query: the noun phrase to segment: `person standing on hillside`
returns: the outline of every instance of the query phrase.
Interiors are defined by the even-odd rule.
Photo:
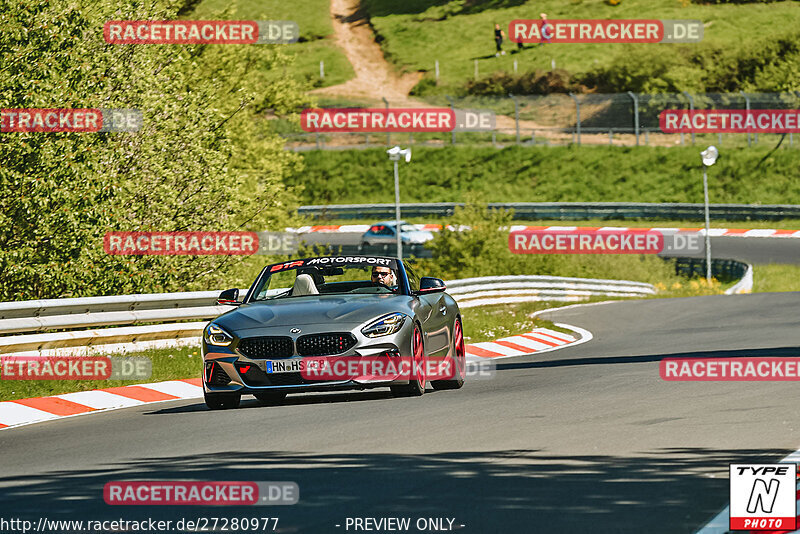
[[[495,33],[496,53],[496,57],[499,57],[501,55],[505,55],[505,51],[501,49],[504,36],[504,31],[501,29],[499,24],[495,24],[494,35]]]
[[[548,22],[546,13],[540,13],[541,23],[541,36],[540,47],[546,43],[550,43],[552,36],[553,27]]]

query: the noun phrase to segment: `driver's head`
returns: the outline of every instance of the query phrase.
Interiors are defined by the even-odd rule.
[[[371,280],[374,282],[380,283],[387,286],[393,286],[397,285],[396,277],[393,271],[389,267],[377,266],[372,267]]]

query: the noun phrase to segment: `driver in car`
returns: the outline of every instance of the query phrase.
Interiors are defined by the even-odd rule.
[[[373,266],[371,275],[371,279],[374,283],[378,283],[388,287],[394,291],[397,285],[397,280],[394,271],[388,267],[380,266]]]

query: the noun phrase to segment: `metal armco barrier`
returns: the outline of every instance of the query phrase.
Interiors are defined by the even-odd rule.
[[[88,354],[90,349],[95,352],[117,352],[169,347],[197,341],[208,321],[231,308],[214,304],[219,292],[202,292],[153,294],[11,302],[0,303],[0,309],[5,314],[0,322],[0,354],[35,355],[74,354]],[[655,294],[655,288],[651,284],[618,280],[601,280],[548,276],[494,276],[447,281],[448,291],[463,308],[500,303],[543,300],[554,301],[579,301],[595,295],[623,297],[638,297]],[[138,325],[143,323],[191,320],[194,322]],[[146,301],[148,310],[134,310],[130,309]]]
[[[674,220],[695,220],[700,221],[704,220],[703,204],[669,203],[634,203],[612,202],[577,203],[568,202],[564,203],[488,203],[490,209],[512,209],[514,220],[580,220],[593,218],[606,219],[631,219],[640,218]],[[800,205],[757,205],[735,204],[711,204],[710,209],[711,219],[732,221],[743,220],[776,220],[800,218]],[[383,219],[394,217],[394,204],[372,204],[368,205],[345,205],[301,206],[298,210],[299,214],[318,219]],[[403,217],[443,217],[452,216],[456,206],[463,206],[463,203],[409,203],[400,205]]]

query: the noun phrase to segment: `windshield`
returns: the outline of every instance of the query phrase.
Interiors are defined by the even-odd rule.
[[[359,264],[325,265],[309,265],[308,262],[314,260],[305,260],[292,267],[280,269],[275,272],[269,271],[273,266],[267,268],[267,272],[260,278],[253,292],[252,301],[265,301],[279,299],[334,294],[393,294],[400,293],[399,275],[394,266]]]

